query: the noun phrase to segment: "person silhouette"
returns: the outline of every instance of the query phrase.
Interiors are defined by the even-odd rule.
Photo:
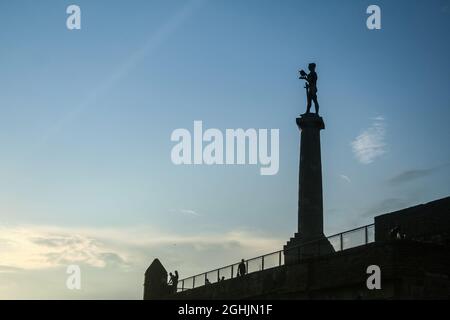
[[[239,277],[240,276],[244,276],[246,273],[246,268],[245,261],[246,260],[242,259],[238,266],[238,272],[237,276]]]
[[[174,271],[175,275],[174,274],[172,284],[174,292],[177,292],[177,288],[179,277],[178,271],[176,270]]]
[[[311,62],[308,66],[309,74],[305,74],[307,73],[303,70],[300,70],[300,75],[299,79],[302,79],[307,81],[306,85],[305,86],[307,93],[307,109],[306,113],[309,114],[311,107],[313,101],[314,103],[315,109],[317,116],[319,113],[319,104],[317,98],[317,82],[318,78],[317,74],[315,70],[316,68],[316,64]]]

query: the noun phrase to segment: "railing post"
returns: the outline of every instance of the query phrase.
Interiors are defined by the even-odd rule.
[[[206,286],[207,281],[205,280],[209,279],[207,277],[207,273],[205,273],[204,278],[204,282]]]
[[[234,272],[234,265],[231,265],[231,280],[233,278]]]
[[[217,282],[221,281],[220,280],[220,269],[218,269],[217,272]]]
[[[340,251],[343,251],[343,233],[340,233]]]
[[[195,286],[195,278],[196,278],[194,275],[193,280],[193,285],[192,287],[194,290]]]
[[[365,226],[365,244],[368,244],[368,228],[369,227]]]
[[[249,272],[248,265],[248,259],[246,262],[246,274],[250,273]]]
[[[262,268],[260,269],[264,270],[264,256],[262,256]]]
[[[182,293],[184,290],[184,278],[182,281]]]
[[[281,266],[282,256],[282,251],[279,251],[279,266]]]

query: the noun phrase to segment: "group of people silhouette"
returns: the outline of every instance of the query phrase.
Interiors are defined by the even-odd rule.
[[[237,278],[238,277],[244,276],[247,273],[245,261],[246,260],[242,259],[238,266],[237,274]],[[211,284],[210,280],[207,278],[205,278],[205,285],[207,285]],[[224,276],[222,276],[219,280],[218,278],[218,282],[221,282],[226,280]]]
[[[177,287],[179,279],[179,275],[177,270],[175,270],[173,275],[170,271],[169,275],[169,279],[170,277],[168,284],[171,289],[172,293],[176,293],[178,289]],[[242,259],[238,266],[237,275],[237,277],[241,277],[245,275],[247,273],[247,269],[246,264],[244,259]],[[207,278],[205,278],[205,285],[207,285],[211,284],[210,280]],[[221,282],[226,280],[224,276],[223,276],[217,281]]]
[[[173,292],[177,292],[177,287],[179,276],[177,271],[174,271],[175,274],[169,273],[170,278],[169,283],[169,284],[172,288]],[[238,266],[237,275],[237,277],[241,277],[245,275],[247,273],[247,269],[246,264],[244,259],[242,259]],[[211,284],[210,280],[207,278],[205,278],[205,285],[207,285]],[[224,276],[223,276],[217,281],[221,282],[226,280]]]
[[[176,270],[175,269],[174,274],[170,273],[169,274],[170,279],[168,283],[172,290],[172,292],[176,293],[177,292],[177,288],[179,277],[178,271]]]
[[[406,234],[404,233],[402,233],[401,228],[399,225],[397,225],[389,231],[389,235],[392,240],[399,240],[406,239]]]

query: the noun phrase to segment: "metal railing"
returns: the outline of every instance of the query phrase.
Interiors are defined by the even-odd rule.
[[[374,242],[375,238],[375,227],[373,223],[365,226],[350,230],[327,237],[328,241],[333,247],[335,252],[341,251]],[[207,284],[211,284],[237,277],[237,273],[240,262],[206,272],[183,279],[178,282],[177,292],[181,292],[187,290],[197,288]],[[265,270],[281,266],[285,264],[285,249],[274,252],[253,258],[244,261],[246,268],[247,274]],[[323,240],[318,240],[291,247],[288,254],[292,255],[292,250],[294,250],[294,254],[298,254],[299,259],[301,252],[301,248],[317,245],[319,255],[321,246],[323,246]]]

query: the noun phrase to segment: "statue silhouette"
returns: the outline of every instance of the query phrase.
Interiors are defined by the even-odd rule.
[[[303,69],[299,71],[300,75],[299,79],[302,79],[308,81],[305,85],[307,96],[307,109],[306,113],[310,113],[311,105],[313,101],[317,115],[319,112],[319,105],[317,99],[317,83],[318,77],[316,72],[315,71],[316,67],[316,63],[311,63],[307,66],[310,72],[308,75]]]

